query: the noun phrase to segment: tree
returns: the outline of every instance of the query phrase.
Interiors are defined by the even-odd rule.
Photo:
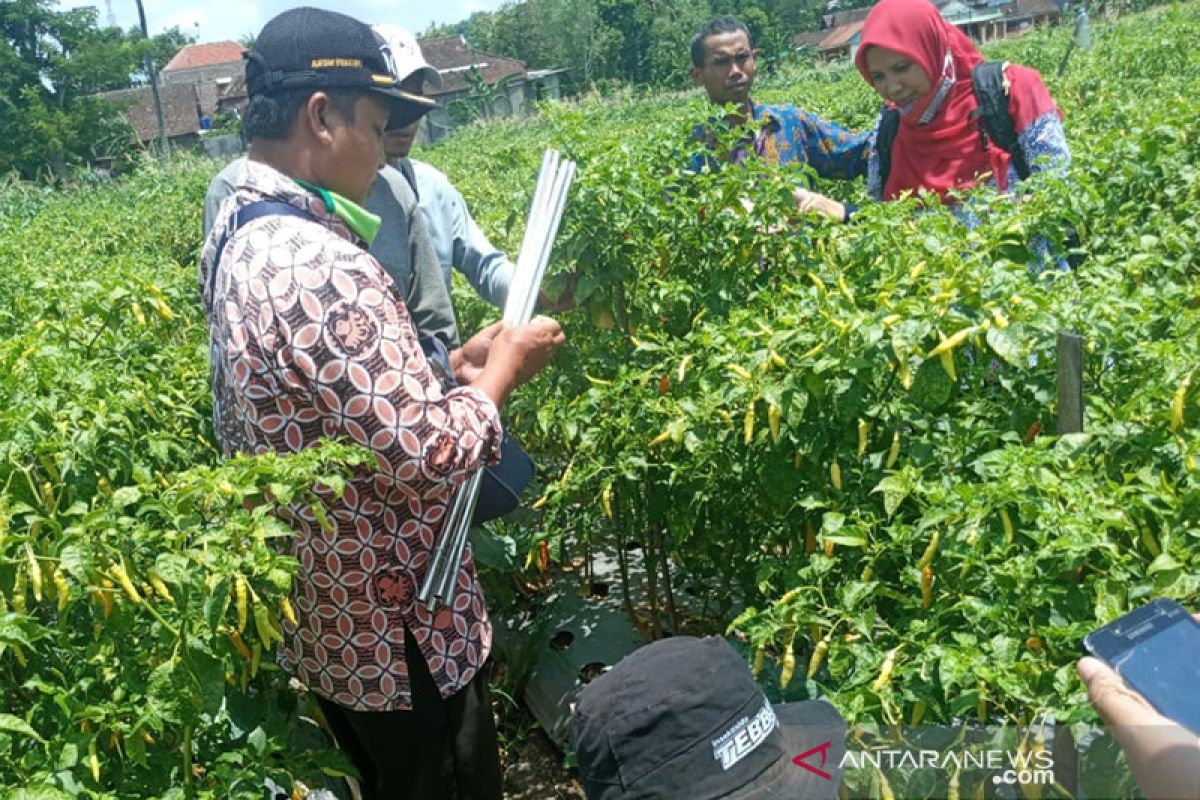
[[[53,0],[13,0],[0,4],[0,174],[14,171],[26,178],[48,174],[62,178],[69,166],[106,155],[119,155],[135,145],[130,128],[113,106],[96,94],[147,82],[146,58],[156,64],[163,64],[194,39],[176,27],[148,39],[136,28],[126,32],[114,27],[99,27],[97,9],[88,7],[57,12]]]
[[[570,68],[575,78],[585,86],[602,77],[613,77],[608,68],[620,46],[622,38],[620,32],[602,24],[595,0],[560,0],[550,13],[549,23],[559,32],[559,50],[550,66]]]
[[[478,33],[475,28],[479,24],[486,24],[493,12],[478,11],[471,14],[467,19],[451,24],[440,24],[430,23],[429,27],[419,36],[423,39],[462,36],[471,42],[478,41]]]
[[[493,14],[487,27],[480,26],[476,32],[481,35],[480,39],[471,41],[472,45],[484,50],[523,60],[531,69],[552,66],[560,47],[558,31],[548,23],[553,14],[553,8],[561,0],[529,0],[525,2],[506,5]]]
[[[662,11],[654,18],[649,32],[653,43],[647,66],[650,81],[659,85],[676,87],[688,85],[691,65],[690,43],[692,36],[711,16],[703,5],[686,2],[663,3]]]
[[[464,21],[451,25],[431,26],[425,36],[464,35],[473,47],[524,60],[530,68],[567,67],[581,86],[603,80],[627,81],[637,84],[676,87],[686,86],[690,66],[689,45],[692,34],[706,21],[717,15],[732,14],[740,17],[749,27],[756,46],[765,51],[767,69],[792,55],[791,37],[797,32],[817,29],[828,0],[609,0],[526,0],[508,3],[495,12],[476,12]],[[844,7],[870,3],[874,0],[840,0]]]
[[[130,145],[128,125],[114,116],[109,105],[94,96],[97,92],[129,85],[132,61],[127,42],[119,30],[98,28],[96,9],[88,7],[56,12],[50,0],[13,0],[0,5],[0,107],[0,173],[14,171],[26,178],[41,174],[63,177],[69,165]]]

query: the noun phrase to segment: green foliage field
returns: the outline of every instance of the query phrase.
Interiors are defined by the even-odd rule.
[[[4,191],[0,223],[0,358],[6,378],[0,391],[0,725],[0,797],[262,797],[262,777],[317,776],[345,768],[339,755],[294,747],[301,706],[261,645],[273,629],[296,564],[269,545],[288,533],[269,514],[265,496],[304,498],[320,476],[336,485],[342,469],[358,457],[333,449],[298,460],[219,461],[211,436],[206,333],[197,299],[195,266],[199,235],[199,204],[213,164],[192,160],[165,167],[149,166],[130,179],[55,194],[17,185]],[[246,580],[250,623],[239,638],[234,584]]]
[[[1069,41],[1065,30],[1040,32],[990,48],[989,55],[1040,68],[1064,111],[1075,162],[1065,179],[1035,178],[1023,203],[994,199],[982,225],[970,231],[942,211],[917,214],[915,203],[867,206],[853,226],[787,222],[788,188],[800,176],[751,167],[692,179],[680,173],[687,131],[705,108],[689,96],[550,109],[540,125],[477,129],[429,157],[462,182],[501,240],[516,247],[514,214],[539,144],[550,142],[583,164],[560,246],[560,270],[578,269],[580,310],[565,317],[570,349],[534,391],[520,394],[511,413],[566,474],[546,486],[544,523],[522,547],[545,537],[564,558],[593,547],[640,543],[652,564],[670,556],[676,575],[709,587],[714,620],[748,636],[772,693],[789,661],[794,674],[782,697],[828,696],[856,722],[1028,721],[1047,713],[1066,723],[1093,719],[1072,667],[1085,632],[1154,596],[1168,595],[1194,607],[1200,594],[1195,371],[1200,364],[1197,265],[1200,199],[1194,114],[1196,52],[1186,44],[1200,23],[1195,6],[1182,6],[1098,29],[1094,49],[1075,53],[1063,79],[1054,74]],[[854,70],[834,67],[775,81],[760,93],[765,101],[790,100],[861,127],[872,120],[878,104]],[[1086,433],[1057,437],[1056,339],[1060,331],[1074,331],[1085,339]],[[1069,230],[1080,232],[1078,272],[1041,274],[1028,242],[1039,233],[1064,250]],[[648,630],[675,627],[661,574],[655,614],[632,610]],[[954,378],[933,349],[955,333],[966,338],[952,351]],[[828,194],[861,201],[863,188],[825,184]],[[895,669],[879,684],[886,655],[895,652]],[[740,197],[754,198],[755,211],[742,211]]]
[[[739,630],[763,657],[762,680],[773,697],[829,696],[852,722],[1027,721],[1046,711],[1069,723],[1094,720],[1071,669],[1083,633],[1155,595],[1200,600],[1197,367],[1200,325],[1196,254],[1200,241],[1200,146],[1194,128],[1200,9],[1184,6],[1096,27],[1094,49],[1074,55],[1065,78],[1052,77],[1068,41],[1064,31],[1038,31],[989,53],[1041,69],[1064,111],[1075,160],[1066,179],[1036,179],[1023,203],[979,197],[991,210],[972,232],[940,210],[917,214],[916,202],[867,207],[850,227],[787,218],[788,188],[800,175],[757,166],[694,177],[682,173],[690,127],[710,113],[695,95],[607,98],[548,108],[540,120],[473,127],[423,156],[451,174],[493,239],[515,253],[542,148],[554,145],[581,163],[557,252],[551,289],[577,271],[579,308],[562,316],[570,344],[541,379],[516,394],[505,416],[542,465],[538,523],[504,528],[524,556],[547,539],[554,560],[637,541],[656,570],[654,608],[631,609],[646,630]],[[302,459],[220,462],[210,434],[206,334],[196,288],[200,200],[215,163],[180,159],[121,180],[52,193],[19,184],[0,187],[0,562],[0,792],[13,797],[261,797],[261,778],[316,783],[346,766],[334,753],[303,749],[294,736],[302,708],[267,653],[295,563],[271,546],[286,534],[267,512],[267,496],[302,501],[318,479],[333,486],[355,455],[332,448]],[[859,127],[873,120],[877,102],[854,72],[838,67],[781,76],[762,88],[761,100],[797,103]],[[1056,436],[1056,334],[1070,329],[1086,340],[1086,434]],[[1067,229],[1079,230],[1083,263],[1075,273],[1031,275],[1030,238],[1039,233],[1062,247]],[[671,613],[667,587],[684,579],[709,591],[707,617]],[[495,314],[455,287],[465,331]],[[932,349],[965,330],[948,366]],[[863,200],[863,186],[824,185],[830,195]],[[244,626],[236,606],[243,580],[248,598]],[[795,675],[782,690],[779,671],[790,661]],[[879,680],[888,653],[896,666]]]

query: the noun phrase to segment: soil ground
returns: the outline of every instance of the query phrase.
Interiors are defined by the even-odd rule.
[[[505,797],[509,800],[583,800],[584,794],[573,769],[569,770],[564,767],[564,756],[529,716],[527,711],[522,708],[517,712],[529,718],[529,727],[518,740],[506,743],[501,752],[504,771]]]

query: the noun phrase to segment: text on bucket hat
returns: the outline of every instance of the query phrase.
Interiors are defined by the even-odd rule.
[[[703,800],[834,800],[842,777],[839,766],[846,750],[845,723],[832,705],[818,700],[772,706],[751,676],[745,662],[723,638],[670,637],[637,650],[583,689],[577,701],[573,735],[580,775],[589,800],[630,800],[634,798],[681,798]]]
[[[361,89],[382,96],[389,104],[389,128],[402,127],[421,117],[436,105],[432,100],[403,91],[387,55],[384,43],[366,24],[342,14],[309,7],[302,7],[283,12],[266,23],[256,40],[254,48],[247,56],[246,74],[247,88],[250,97],[294,89]]]

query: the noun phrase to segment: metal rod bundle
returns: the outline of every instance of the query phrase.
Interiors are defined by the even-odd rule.
[[[575,174],[576,164],[569,160],[562,160],[555,150],[547,150],[544,155],[512,281],[505,306],[503,320],[511,325],[525,325],[532,318],[552,248],[566,204],[566,199]],[[433,610],[440,602],[452,607],[457,584],[456,579],[465,548],[483,474],[482,468],[472,474],[455,494],[443,532],[435,547],[425,581],[418,595],[418,600]]]

